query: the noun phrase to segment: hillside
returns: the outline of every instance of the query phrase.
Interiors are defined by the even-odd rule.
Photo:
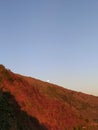
[[[79,92],[77,92],[52,84],[33,78],[24,76],[17,74],[14,73],[7,69],[2,65],[0,65],[0,128],[4,130],[85,130],[98,130],[98,97],[97,97]]]

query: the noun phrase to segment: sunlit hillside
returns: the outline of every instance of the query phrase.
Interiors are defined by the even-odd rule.
[[[56,85],[33,78],[20,75],[21,74],[16,74],[7,69],[2,65],[0,65],[0,129],[5,130],[98,130],[98,97],[96,97],[92,95],[85,94],[80,92],[76,92]]]

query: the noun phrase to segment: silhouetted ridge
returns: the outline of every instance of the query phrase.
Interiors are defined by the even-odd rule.
[[[14,97],[14,96],[11,95],[11,94],[7,92],[2,92],[0,89],[0,130],[46,130],[46,129],[43,125],[42,126],[39,122],[35,117],[30,117],[32,116],[27,115],[27,113],[22,111],[21,110],[20,106],[18,105]]]

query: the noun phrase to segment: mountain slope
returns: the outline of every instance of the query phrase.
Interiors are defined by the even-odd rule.
[[[38,125],[36,126],[40,127],[35,129],[41,130],[45,129],[50,130],[83,130],[81,129],[97,130],[98,128],[98,97],[93,96],[78,92],[62,88],[62,87],[35,79],[30,77],[26,77],[18,74],[16,74],[7,69],[2,65],[0,65],[0,88],[3,94],[4,93],[8,93],[12,95],[19,107],[21,112],[25,112],[26,114],[32,118],[37,120]],[[27,123],[28,129],[29,130],[34,130],[35,125],[34,127],[34,122],[29,122],[31,123]],[[24,120],[21,124],[25,124]],[[32,128],[29,128],[30,125],[33,126]],[[7,101],[10,101],[9,97]],[[13,104],[12,107],[13,109]]]
[[[22,111],[21,110],[20,106],[19,106],[14,98],[10,93],[6,92],[2,92],[2,89],[0,92],[0,130],[48,130],[42,125],[41,125],[37,119],[33,117],[27,115],[27,113]]]

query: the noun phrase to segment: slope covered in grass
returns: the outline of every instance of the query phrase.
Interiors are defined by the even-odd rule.
[[[34,130],[34,124],[36,125],[36,121],[38,123],[37,125],[39,128],[36,127],[35,129],[41,130],[45,129],[50,130],[77,130],[88,129],[97,130],[98,128],[98,97],[97,97],[79,92],[72,91],[56,85],[45,82],[42,81],[37,79],[16,74],[7,69],[2,65],[0,65],[0,89],[1,89],[3,93],[8,93],[13,96],[14,99],[18,107],[11,104],[9,105],[15,110],[14,114],[17,112],[16,107],[19,110],[16,115],[21,115],[21,120],[23,121],[20,121],[23,129],[23,125],[27,128],[29,128],[26,130]],[[24,114],[20,114],[21,112],[27,114],[25,115],[29,116],[25,122]],[[31,118],[34,118],[33,122],[32,123]],[[12,118],[11,118],[9,122],[11,122]],[[15,117],[15,119],[17,123],[17,119]],[[18,130],[20,128],[14,128]],[[8,97],[9,101],[10,97]],[[4,117],[8,117],[7,115]],[[9,103],[5,104],[8,105],[8,104]]]

